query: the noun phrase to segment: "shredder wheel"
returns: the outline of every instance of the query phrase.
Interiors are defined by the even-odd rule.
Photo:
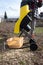
[[[38,47],[35,41],[31,39],[29,42],[30,44],[30,50],[35,51],[36,51]]]
[[[30,50],[35,51],[37,50],[38,46],[35,44],[30,44]]]

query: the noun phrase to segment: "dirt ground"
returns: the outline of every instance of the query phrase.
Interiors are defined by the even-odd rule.
[[[43,65],[43,33],[37,34],[36,35],[36,39],[38,47],[38,49],[37,50],[33,52],[32,50],[31,52],[29,46],[28,48],[20,49],[5,49],[4,47],[4,43],[7,38],[14,36],[13,32],[14,26],[14,22],[12,23],[7,22],[9,23],[4,22],[6,23],[1,23],[0,28],[0,37],[4,38],[3,39],[2,41],[0,38],[0,65]],[[28,40],[26,36],[25,41],[26,42]],[[3,25],[4,25],[4,26],[3,27]]]

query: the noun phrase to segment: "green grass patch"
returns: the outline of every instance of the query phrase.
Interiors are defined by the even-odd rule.
[[[36,27],[35,32],[37,34],[43,34],[43,27]]]
[[[20,65],[25,65],[24,61],[20,61],[20,63],[19,61]]]

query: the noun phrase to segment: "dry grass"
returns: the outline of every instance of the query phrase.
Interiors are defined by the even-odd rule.
[[[29,48],[21,49],[7,49],[5,50],[1,49],[0,52],[0,65],[43,65],[43,28],[39,28],[41,27],[37,28],[36,28],[35,32],[36,30],[36,34],[37,38],[36,36],[38,48],[35,52],[30,51]],[[13,33],[14,25],[14,21],[13,23],[9,22],[8,23],[4,22],[5,23],[0,23],[0,37],[4,37],[3,36],[7,35],[7,37],[11,37],[15,35]],[[0,44],[2,44],[2,46],[0,48],[4,47],[3,46],[3,42],[5,42],[0,40]],[[2,38],[0,38],[0,39],[1,39]],[[26,41],[26,40],[25,39],[25,41]]]

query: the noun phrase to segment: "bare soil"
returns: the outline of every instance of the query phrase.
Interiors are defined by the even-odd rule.
[[[36,39],[38,47],[38,49],[37,50],[33,52],[32,50],[31,52],[29,46],[28,48],[18,49],[10,49],[6,48],[8,49],[4,48],[4,41],[5,43],[7,38],[15,36],[13,33],[14,25],[14,21],[13,23],[9,23],[8,21],[8,23],[4,22],[5,23],[1,23],[0,26],[0,37],[4,38],[2,39],[0,39],[0,65],[43,65],[43,33],[39,34],[36,34]],[[25,42],[28,41],[27,36],[25,39]]]

